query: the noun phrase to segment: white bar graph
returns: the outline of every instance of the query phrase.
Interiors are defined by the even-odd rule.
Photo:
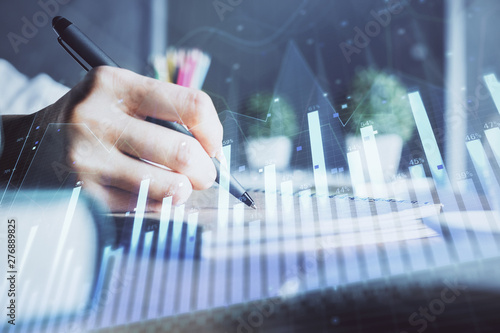
[[[64,262],[61,269],[59,270],[58,281],[59,286],[63,286],[67,287],[70,285],[70,281],[68,277],[73,257],[73,253],[74,249],[70,249],[65,252],[65,257]],[[71,294],[71,287],[65,290],[62,288],[57,288],[51,298],[51,302],[49,303],[56,304],[61,304],[63,301],[63,292],[65,292],[64,299],[67,301],[71,301],[68,296],[68,294]],[[60,314],[55,311],[61,311],[61,309],[54,309],[49,315],[50,320],[47,325],[47,331],[53,332],[55,324],[55,319],[58,314]],[[73,266],[72,270],[74,273],[77,269]]]
[[[496,127],[494,128],[488,129],[484,131],[487,139],[492,150],[498,165],[500,165],[500,128]]]
[[[368,274],[367,278],[374,279],[382,276],[381,268],[381,264],[377,249],[377,246],[372,239],[374,234],[374,221],[373,216],[369,216],[369,223],[365,223],[361,226],[356,222],[355,230],[357,229],[359,233],[364,255],[366,273]],[[360,200],[355,202],[355,206],[357,211],[362,212],[370,211],[369,202],[364,200]],[[381,243],[382,239],[376,241],[377,243]],[[353,222],[357,220],[356,218],[353,218]]]
[[[417,185],[420,184],[427,180],[423,164],[419,164],[409,167],[409,172],[413,183],[415,188],[420,188],[415,193],[417,201],[425,203],[426,202],[434,202],[430,186],[428,185],[422,188]],[[448,251],[446,245],[443,240],[438,242],[429,242],[434,260],[436,266],[442,266],[450,264],[451,262]],[[430,266],[429,262],[426,266]]]
[[[360,151],[356,150],[347,153],[347,159],[349,167],[350,176],[354,194],[357,196],[367,196],[367,192],[365,183],[365,179],[361,160]]]
[[[265,184],[265,214],[266,218],[265,225],[265,238],[269,240],[265,242],[266,246],[267,276],[267,294],[263,296],[276,296],[280,287],[279,274],[279,244],[276,240],[278,239],[278,215],[277,210],[278,206],[277,202],[276,175],[275,165],[269,165],[264,168]],[[273,241],[269,241],[270,238]]]
[[[411,241],[412,245],[410,250],[409,265],[413,270],[419,270],[427,268],[428,264],[424,252],[424,246],[420,238],[415,240]],[[391,185],[393,193],[397,193],[397,198],[409,202],[411,201],[410,191],[409,184],[410,180],[404,179],[393,182]],[[409,239],[414,238],[415,231],[406,229],[403,225],[399,218],[395,222],[398,228],[402,229],[401,233],[405,239]],[[422,178],[421,174],[419,176],[422,181],[425,181],[425,172]],[[392,246],[386,246],[387,251],[392,251]],[[418,214],[415,211],[414,215],[417,220]],[[394,246],[398,246],[398,243],[392,243],[393,247]],[[418,171],[423,173],[423,168]],[[406,242],[405,246],[409,246],[408,242]],[[399,205],[397,205],[398,209],[399,212]]]
[[[136,209],[134,218],[131,241],[129,250],[125,264],[124,271],[126,276],[136,276],[135,266],[137,257],[137,253],[143,221],[150,181],[149,178],[141,181]],[[136,289],[130,284],[124,291],[120,299],[118,317],[118,323],[127,323],[130,318],[128,315],[131,291]]]
[[[373,126],[369,125],[360,129],[362,142],[363,142],[364,152],[369,165],[368,169],[370,177],[370,183],[377,185],[384,184],[385,182],[384,176],[381,164]],[[372,186],[373,196],[376,197],[387,197],[387,194],[382,190],[386,187],[382,186]]]
[[[301,276],[304,284],[308,290],[316,289],[319,287],[316,248],[316,238],[308,236],[301,236],[311,234],[311,229],[315,230],[315,224],[313,208],[311,194],[311,190],[304,190],[299,192],[300,222],[300,232],[299,237],[301,240],[303,253],[305,258]]]
[[[227,260],[225,259],[227,256],[227,242],[229,206],[229,185],[231,162],[231,145],[227,145],[223,147],[223,153],[226,159],[227,164],[225,165],[221,162],[219,187],[218,208],[217,233],[216,232],[217,241],[220,245],[216,247],[217,254],[217,258],[215,261],[215,275],[214,298],[214,306],[222,306],[226,305],[226,278]]]
[[[111,281],[105,296],[103,296],[107,298],[104,309],[102,318],[102,327],[107,327],[113,325],[115,321],[112,315],[119,297],[121,294],[122,290],[121,286],[117,289],[115,280],[118,280],[122,286],[127,287],[127,286],[122,279],[126,279],[130,277],[122,274],[122,264],[124,257],[124,251],[123,246],[113,252],[111,256],[114,257],[113,268],[111,276]],[[130,284],[130,280],[128,283]]]
[[[164,299],[164,304],[163,315],[170,315],[174,314],[175,298],[178,294],[177,290],[178,290],[177,282],[179,263],[180,248],[182,240],[182,233],[185,205],[181,205],[176,207],[175,208],[174,213],[172,237],[170,252],[170,256],[168,260],[167,271],[167,277],[164,283],[166,290],[165,294],[163,295]]]
[[[183,264],[182,282],[179,289],[180,293],[180,304],[179,313],[185,313],[190,311],[192,295],[192,290],[193,274],[192,276],[194,262],[197,230],[198,224],[198,213],[193,213],[188,215],[186,240],[185,253]]]
[[[415,92],[408,94],[411,107],[424,150],[433,179],[436,185],[436,189],[444,211],[458,211],[459,209],[448,175],[441,156],[441,153],[419,92]],[[460,241],[467,239],[466,231],[463,219],[458,216],[457,228],[451,228],[450,233],[453,239],[454,243],[461,243],[461,250],[457,251],[458,259],[461,261],[473,260],[472,249],[470,243],[466,241]],[[440,223],[447,224],[444,216]]]
[[[209,306],[209,300],[208,296],[210,289],[211,291],[213,286],[209,285],[209,281],[211,262],[211,252],[213,251],[212,246],[213,231],[207,231],[202,234],[202,252],[200,260],[199,279],[197,301],[196,309],[199,310],[207,309]]]
[[[92,329],[95,325],[96,320],[98,311],[103,309],[98,309],[101,305],[99,301],[101,296],[103,295],[103,285],[105,278],[106,274],[108,271],[109,260],[112,253],[111,246],[107,246],[103,252],[103,257],[102,257],[100,270],[98,273],[98,277],[97,282],[95,287],[94,296],[92,303],[92,310],[89,317],[87,321],[87,328]]]
[[[493,210],[500,211],[500,205],[499,201],[500,195],[500,187],[485,151],[481,142],[478,138],[477,140],[468,141],[466,144],[467,149],[471,158],[475,169],[482,186],[485,192],[489,205]]]
[[[61,232],[59,235],[57,247],[54,260],[51,265],[47,286],[43,293],[41,305],[38,308],[38,316],[42,317],[45,310],[50,307],[48,305],[53,298],[52,296],[55,292],[54,288],[57,288],[56,280],[58,281],[57,277],[60,271],[59,269],[61,258],[65,253],[64,248],[74,214],[79,196],[81,191],[81,187],[75,187],[72,192],[64,220]],[[35,330],[40,330],[41,321],[37,321],[35,325]]]
[[[467,213],[465,211],[464,214],[469,214],[468,223],[469,221],[469,229],[475,233],[476,242],[476,246],[478,246],[481,252],[481,257],[486,258],[496,256],[498,253],[498,248],[492,230],[486,231],[476,232],[474,226],[475,221],[469,213],[474,212],[474,218],[480,216],[481,222],[487,224],[488,218],[484,211],[478,210],[481,205],[480,199],[477,192],[472,179],[468,178],[469,179],[461,180],[464,184],[460,187],[461,193]]]
[[[231,256],[232,264],[232,271],[231,278],[232,276],[231,290],[231,303],[234,304],[240,303],[244,301],[244,295],[243,291],[244,285],[244,271],[243,260],[242,256],[233,255],[235,256]],[[242,247],[245,245],[239,242],[234,244],[234,239],[240,239],[242,234],[244,233],[244,203],[240,203],[233,206],[233,247]]]
[[[152,319],[160,315],[159,308],[159,303],[161,296],[159,292],[153,292],[161,290],[162,279],[162,275],[167,262],[164,258],[168,234],[168,230],[171,212],[172,201],[172,197],[168,197],[163,199],[158,232],[158,240],[156,250],[156,258],[154,262],[152,286],[152,290],[148,312],[148,318]]]
[[[350,238],[354,235],[356,242],[359,243],[359,234],[352,221],[344,226],[337,226],[346,232],[340,233],[339,242],[339,246],[342,250],[343,262],[344,266],[341,268],[345,269],[345,279],[344,283],[352,283],[361,280],[361,276],[359,260],[359,253],[356,247],[347,245],[351,242],[348,238]],[[336,208],[337,218],[342,219],[348,219],[352,217],[350,200],[336,200]]]
[[[250,245],[249,248],[250,264],[249,289],[250,291],[248,300],[255,300],[261,298],[262,293],[261,286],[261,270],[260,266],[261,248],[261,220],[249,222],[248,227]]]
[[[142,319],[142,312],[145,307],[144,297],[146,289],[146,281],[148,270],[149,261],[153,236],[153,231],[150,231],[144,234],[144,241],[142,251],[141,259],[138,266],[139,272],[138,279],[136,285],[134,304],[132,315],[132,320],[135,321]]]
[[[293,192],[293,182],[290,180],[281,183],[281,193],[282,215],[282,224],[283,230],[287,230],[294,242],[292,247],[288,247],[285,249],[285,262],[286,266],[285,271],[285,277],[286,279],[297,276],[298,272],[297,267],[298,264],[297,259],[298,248],[297,247],[297,240],[294,199]]]
[[[484,76],[484,78],[485,82],[493,100],[498,112],[500,113],[500,84],[497,79],[495,75],[496,74],[489,74]]]
[[[329,202],[329,189],[324,154],[323,141],[321,131],[321,125],[319,119],[319,115],[318,111],[308,112],[309,134],[312,158],[315,187],[316,192],[318,215],[320,221],[331,221],[331,210]],[[330,232],[329,223],[324,223],[321,226],[322,230],[319,231],[323,234],[326,234]]]

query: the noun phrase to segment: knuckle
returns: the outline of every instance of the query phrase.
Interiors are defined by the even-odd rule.
[[[176,168],[181,172],[185,170],[190,167],[193,156],[194,146],[193,142],[186,137],[186,139],[178,144],[176,148],[175,160]]]
[[[187,95],[186,102],[187,104],[185,109],[188,113],[187,115],[195,124],[199,124],[204,110],[210,106],[212,102],[210,97],[205,92],[198,90],[190,89]]]
[[[187,201],[187,200],[190,196],[192,192],[193,191],[192,186],[188,178],[184,176],[181,176],[177,185],[176,189],[177,189],[173,196],[173,201],[177,204],[181,204]]]

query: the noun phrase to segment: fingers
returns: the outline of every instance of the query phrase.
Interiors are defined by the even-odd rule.
[[[167,167],[178,173],[185,175],[189,180],[195,190],[201,190],[206,189],[212,186],[216,177],[216,170],[212,161],[201,145],[197,140],[178,132],[153,124],[139,120],[134,120],[128,125],[138,132],[148,134],[139,136],[135,135],[130,131],[125,131],[121,138],[119,149],[130,155],[139,157]]]
[[[72,90],[70,97],[62,107],[73,110],[68,120],[74,123],[81,123],[86,125],[77,129],[70,139],[72,156],[76,171],[84,178],[85,183],[97,193],[112,193],[106,201],[116,208],[120,202],[127,202],[126,193],[138,194],[141,180],[147,178],[151,179],[148,197],[159,202],[166,196],[173,196],[173,204],[180,204],[186,201],[193,189],[198,190],[209,188],[217,175],[210,156],[220,156],[222,149],[222,127],[212,102],[206,93],[144,77],[126,70],[107,67],[100,67],[89,72],[84,81]],[[148,116],[169,121],[175,121],[185,124],[193,134],[194,138],[143,120]],[[77,159],[80,142],[92,142],[96,152],[90,157]],[[168,171],[123,154],[124,153],[138,158],[142,158],[169,167]]]
[[[86,181],[83,185],[84,189],[93,196],[99,199],[103,203],[107,205],[112,212],[124,212],[132,210],[136,204],[138,199],[138,195],[117,188],[104,186],[92,181]],[[145,211],[160,212],[162,204],[158,201],[149,199],[146,204]]]
[[[214,106],[209,96],[204,92],[145,77],[126,70],[107,67],[98,67],[94,72],[96,85],[111,90],[117,100],[122,100],[125,107],[125,112],[134,117],[142,119],[148,116],[169,121],[175,121],[185,124],[211,158],[222,150],[222,126],[219,120]]]
[[[94,184],[104,188],[112,188],[138,195],[141,182],[144,179],[150,179],[148,194],[148,199],[150,199],[161,202],[163,198],[172,196],[172,204],[177,205],[184,203],[192,193],[192,186],[187,176],[171,171],[162,169],[125,155],[115,148],[109,152],[94,146],[95,150],[91,158],[81,158],[77,154],[73,154],[74,167],[79,174],[79,178],[84,181],[84,184]],[[113,201],[113,207],[116,207],[118,202],[125,198],[121,194],[118,198],[106,199],[107,202]],[[128,197],[124,202],[130,202]],[[101,192],[96,190],[94,185],[95,192]]]

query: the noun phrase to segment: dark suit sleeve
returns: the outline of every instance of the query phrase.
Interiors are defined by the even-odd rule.
[[[64,124],[58,124],[57,115],[53,115],[47,108],[30,115],[7,115],[2,117],[3,127],[3,151],[0,157],[0,189],[16,190],[21,188],[34,187],[61,187],[61,170],[69,171],[66,161],[65,137]],[[66,173],[62,178],[68,178]],[[58,126],[64,130],[59,129]]]

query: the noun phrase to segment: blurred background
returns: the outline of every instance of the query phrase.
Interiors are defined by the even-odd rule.
[[[475,98],[476,92],[483,90],[481,78],[486,73],[498,71],[500,65],[496,59],[499,47],[494,33],[500,25],[495,18],[500,10],[500,4],[492,0],[435,0],[409,0],[393,1],[381,0],[331,1],[312,0],[252,1],[204,1],[196,0],[174,1],[151,0],[60,1],[0,2],[2,18],[0,23],[1,39],[0,55],[29,77],[44,72],[68,87],[75,85],[86,73],[58,45],[47,16],[63,15],[75,23],[123,67],[153,77],[152,56],[164,53],[167,47],[200,48],[213,58],[203,89],[210,94],[219,112],[229,110],[237,114],[249,114],[248,105],[263,95],[275,96],[279,76],[282,71],[296,80],[305,79],[292,68],[284,68],[284,62],[294,54],[297,59],[291,66],[298,66],[309,74],[339,118],[345,130],[336,132],[341,142],[345,133],[359,131],[361,118],[348,124],[361,102],[350,97],[363,87],[354,87],[356,77],[367,74],[363,70],[372,70],[371,81],[376,80],[377,74],[394,76],[397,84],[407,91],[420,90],[429,100],[428,115],[439,136],[452,135],[443,119],[458,108],[466,117],[453,127],[458,139],[469,131],[467,117],[476,117],[481,122],[491,118],[491,111],[477,113],[479,109],[494,111],[491,100]],[[466,162],[464,150],[453,153],[454,149],[444,143],[454,141],[450,137],[437,142],[457,170],[463,169]],[[299,105],[292,100],[298,123],[303,123],[303,116],[311,105],[311,100]],[[412,141],[418,140],[412,131],[407,130],[403,154],[411,160]],[[292,155],[292,162],[299,168],[305,164]],[[327,160],[340,160],[340,156],[327,155]],[[242,140],[229,132],[232,141]],[[330,149],[348,149],[345,144]],[[28,21],[35,30],[25,28]],[[299,134],[304,128],[295,125]],[[294,146],[300,146],[295,135]],[[248,133],[243,127],[244,141]],[[392,5],[394,14],[387,11]]]

